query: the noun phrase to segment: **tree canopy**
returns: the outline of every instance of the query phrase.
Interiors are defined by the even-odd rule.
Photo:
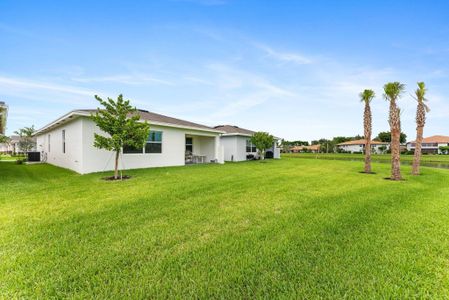
[[[255,132],[251,138],[251,142],[255,145],[258,150],[262,160],[263,159],[264,159],[266,149],[267,149],[273,146],[274,140],[273,136],[266,132]]]
[[[387,132],[380,132],[374,140],[382,142],[385,142],[390,143],[391,141],[391,132],[389,131],[385,131]],[[406,143],[406,140],[407,136],[405,133],[401,132],[400,137],[400,143]]]
[[[103,107],[103,109],[98,108],[95,114],[91,116],[92,119],[101,130],[110,136],[106,136],[95,133],[94,136],[94,146],[98,148],[116,152],[114,178],[118,179],[118,161],[120,152],[124,146],[137,147],[143,147],[145,141],[148,137],[149,133],[149,124],[146,122],[139,122],[140,118],[137,109],[131,106],[129,100],[124,100],[122,95],[120,94],[115,102],[111,97],[104,100],[95,94],[96,99]]]
[[[18,148],[22,151],[26,153],[32,150],[35,145],[35,143],[33,139],[33,135],[35,131],[34,126],[34,125],[30,127],[25,127],[13,132],[19,136]]]

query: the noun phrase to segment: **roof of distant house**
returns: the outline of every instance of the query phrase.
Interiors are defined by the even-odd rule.
[[[337,144],[338,146],[349,145],[365,145],[366,143],[366,139],[360,139],[358,140],[354,140],[341,143]],[[384,142],[376,141],[372,140],[371,143],[373,145],[386,145],[390,144],[388,142]]]
[[[224,133],[224,132],[208,126],[196,123],[175,118],[139,109],[137,112],[140,116],[141,120],[147,121],[151,124],[164,126],[175,127],[197,130],[209,131],[219,133]],[[56,120],[40,129],[36,131],[36,135],[37,134],[44,132],[58,126],[63,123],[76,117],[85,116],[89,116],[93,114],[98,111],[95,109],[80,109],[78,110],[74,110],[68,113]]]
[[[289,149],[292,150],[306,150],[319,151],[321,146],[320,144],[316,144],[318,145],[313,145],[307,146],[301,145],[293,146]]]
[[[449,143],[449,136],[438,135],[434,135],[429,137],[423,138],[423,143]],[[416,141],[411,141],[407,143],[416,143]]]

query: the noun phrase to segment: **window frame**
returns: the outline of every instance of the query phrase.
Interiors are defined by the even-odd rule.
[[[251,139],[246,139],[246,153],[257,153],[257,149],[255,145],[251,142]],[[249,149],[250,151],[247,150]]]
[[[131,146],[123,146],[122,149],[122,153],[127,155],[140,154],[144,154],[144,147],[141,148],[141,152],[137,152],[138,147],[137,149],[136,147],[136,152],[125,152],[128,151],[124,148],[126,147],[130,147],[131,149]]]
[[[62,131],[62,153],[65,154],[66,152],[66,132],[64,128]]]
[[[48,146],[47,144],[48,148],[48,152],[50,152],[51,148],[51,134],[48,134],[47,138]]]
[[[162,154],[163,152],[163,131],[159,130],[150,130],[149,135],[144,145],[143,149],[145,154]],[[159,144],[160,146],[160,152],[147,152],[147,145],[149,144]],[[160,133],[160,141],[154,140],[156,141],[149,141],[150,137],[152,133],[155,133],[155,136],[157,136],[156,133]]]
[[[185,140],[185,152],[189,151],[187,150],[187,146],[190,146],[191,147],[191,151],[189,152],[193,153],[193,137],[186,137]],[[191,141],[191,143],[187,143],[187,139],[190,139]]]

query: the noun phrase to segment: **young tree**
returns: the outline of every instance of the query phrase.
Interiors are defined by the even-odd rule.
[[[391,161],[392,165],[391,170],[391,180],[402,180],[400,169],[400,137],[401,129],[400,114],[400,110],[397,105],[397,101],[401,96],[405,89],[405,85],[398,82],[391,82],[384,85],[384,98],[390,103],[389,110],[389,122],[391,134],[391,153],[392,157]]]
[[[379,146],[378,148],[381,152],[383,155],[387,149],[387,147],[385,146]]]
[[[265,152],[267,148],[268,149],[273,146],[274,140],[273,136],[266,132],[255,132],[251,138],[251,142],[255,145],[259,153],[261,159],[263,160],[265,156]]]
[[[430,111],[429,107],[424,103],[427,99],[425,97],[427,90],[424,82],[417,82],[418,87],[415,92],[415,98],[418,102],[417,107],[416,118],[417,132],[416,139],[415,144],[416,142],[412,171],[412,175],[420,175],[420,166],[421,152],[423,136],[423,132],[425,124],[426,118],[426,113]]]
[[[145,141],[148,137],[149,133],[149,124],[146,122],[139,122],[140,118],[137,109],[132,107],[129,103],[129,100],[123,100],[123,96],[120,94],[115,102],[112,98],[107,98],[107,101],[95,95],[96,100],[105,108],[102,109],[98,108],[95,114],[91,116],[92,119],[100,129],[109,135],[108,137],[101,135],[95,133],[95,137],[94,146],[101,149],[104,149],[115,152],[115,160],[114,179],[118,179],[118,165],[120,153],[124,146],[139,147],[143,147]]]
[[[283,153],[288,153],[290,152],[291,142],[287,141],[283,139],[282,139],[280,143],[281,148]]]
[[[364,137],[366,141],[365,148],[365,173],[371,173],[371,146],[372,124],[372,114],[371,112],[370,103],[375,96],[375,94],[373,90],[366,89],[359,94],[361,101],[365,103],[364,114]]]
[[[35,131],[34,126],[34,125],[30,127],[25,127],[13,132],[18,135],[19,137],[18,147],[22,152],[27,153],[32,150],[35,145],[35,143],[33,140],[33,135]]]
[[[387,131],[385,132],[379,132],[379,133],[374,140],[389,143],[391,143],[391,131]],[[400,143],[402,144],[406,142],[407,135],[405,133],[401,132],[400,137]]]
[[[2,143],[9,144],[10,142],[10,138],[7,136],[0,134],[0,143]]]

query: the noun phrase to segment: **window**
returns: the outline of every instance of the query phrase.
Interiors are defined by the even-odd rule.
[[[50,133],[48,136],[48,152],[50,152]]]
[[[246,141],[246,152],[253,153],[257,152],[256,147],[251,141],[252,140],[248,139]]]
[[[65,130],[62,130],[62,153],[66,153],[66,149],[65,136]]]
[[[126,145],[124,146],[123,147],[123,153],[126,154],[134,154],[138,153],[142,154],[143,152],[143,147],[137,147]]]
[[[145,146],[145,153],[162,153],[162,132],[160,131],[150,131],[150,133]]]
[[[191,137],[186,137],[185,147],[185,151],[188,152],[192,153],[193,151],[193,138]]]

